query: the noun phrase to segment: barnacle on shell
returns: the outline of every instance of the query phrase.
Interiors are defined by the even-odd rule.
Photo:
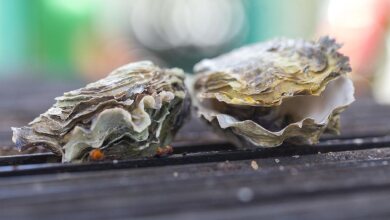
[[[193,87],[195,100],[199,115],[210,123],[240,147],[272,147],[280,145],[285,141],[296,143],[312,144],[317,143],[321,134],[325,132],[339,133],[339,115],[346,107],[354,101],[354,87],[346,73],[351,71],[348,58],[338,52],[340,45],[328,37],[322,37],[317,42],[301,40],[285,39],[276,39],[265,42],[243,47],[215,58],[203,60],[194,67],[194,71],[197,73]]]
[[[89,160],[89,152],[95,149],[99,149],[106,159],[118,159],[153,156],[156,152],[158,147],[163,147],[168,145],[189,114],[190,100],[184,85],[184,72],[179,69],[162,69],[147,61],[127,64],[115,70],[106,77],[83,88],[65,93],[60,97],[56,97],[56,102],[51,108],[24,127],[18,128],[13,128],[13,141],[20,150],[39,145],[44,147],[61,156],[64,162],[82,161]]]

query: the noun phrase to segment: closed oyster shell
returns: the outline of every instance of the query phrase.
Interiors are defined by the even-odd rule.
[[[106,159],[118,159],[153,156],[158,147],[163,147],[169,144],[177,131],[189,115],[190,99],[184,85],[184,72],[179,69],[162,69],[147,61],[127,64],[115,70],[105,78],[90,84],[83,88],[65,93],[60,97],[56,97],[56,103],[48,110],[32,121],[28,126],[20,128],[13,128],[13,141],[20,150],[39,145],[44,147],[61,156],[64,162],[89,160],[89,152],[94,149],[100,149],[104,154]]]
[[[272,147],[281,145],[285,141],[300,144],[315,144],[324,132],[339,133],[339,114],[354,101],[354,87],[346,73],[351,71],[348,58],[336,51],[341,47],[334,40],[327,37],[322,37],[317,42],[301,40],[283,39],[277,39],[240,48],[216,58],[203,60],[194,67],[196,74],[194,88],[195,103],[199,114],[239,147],[245,148],[256,147]]]

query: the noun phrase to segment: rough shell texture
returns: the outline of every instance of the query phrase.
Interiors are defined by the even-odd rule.
[[[90,84],[83,88],[65,93],[60,97],[56,97],[56,103],[47,111],[32,121],[28,126],[20,128],[13,128],[13,141],[20,150],[39,145],[43,146],[55,153],[62,156],[64,162],[81,161],[89,160],[88,153],[94,149],[99,149],[103,152],[106,159],[118,159],[149,156],[154,155],[158,147],[163,147],[169,144],[175,134],[189,114],[190,100],[184,85],[184,72],[179,69],[161,69],[150,62],[146,61],[126,65],[115,70],[105,78]]]
[[[196,86],[199,91],[198,98],[214,98],[220,101],[230,104],[250,105],[268,107],[280,105],[283,98],[299,95],[319,95],[325,88],[327,83],[333,79],[351,70],[347,58],[336,51],[341,47],[333,40],[325,37],[316,42],[307,41],[301,40],[279,39],[240,48],[229,53],[210,60],[203,60],[195,66],[194,70],[199,73],[203,73],[199,79]]]
[[[255,147],[273,147],[282,144],[285,140],[294,143],[314,144],[318,142],[320,135],[325,132],[339,133],[339,114],[350,104],[354,101],[354,89],[351,80],[347,78],[346,73],[351,71],[348,58],[336,51],[341,47],[335,41],[327,37],[323,37],[316,42],[300,40],[278,39],[241,48],[216,58],[201,61],[194,68],[197,73],[194,84],[195,102],[200,115],[239,146],[244,148]]]

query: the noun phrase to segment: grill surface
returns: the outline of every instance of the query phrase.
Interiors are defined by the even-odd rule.
[[[357,100],[342,116],[342,136],[325,136],[318,146],[283,146],[271,149],[248,151],[239,151],[213,134],[211,130],[195,119],[182,130],[174,144],[174,153],[171,157],[85,164],[58,164],[59,158],[49,153],[0,157],[0,202],[1,218],[8,219],[126,219],[130,217],[140,219],[242,219],[277,218],[300,219],[389,219],[390,213],[388,202],[390,198],[390,135],[390,107],[378,105],[369,100]],[[71,83],[7,80],[0,83],[0,145],[4,150],[12,147],[10,126],[19,126],[25,124],[52,104],[52,98],[80,85]],[[251,165],[255,160],[260,168],[254,170]]]

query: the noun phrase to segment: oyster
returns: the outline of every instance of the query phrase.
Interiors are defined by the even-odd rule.
[[[314,144],[318,142],[320,135],[326,132],[339,133],[339,115],[346,107],[354,101],[354,87],[346,73],[351,71],[348,58],[338,52],[340,45],[328,37],[322,37],[317,42],[301,40],[285,39],[278,39],[243,47],[213,59],[206,59],[195,65],[194,70],[197,74],[194,80],[194,101],[200,116],[205,119],[225,135],[239,147],[245,148],[256,147],[274,147],[280,145],[285,141],[297,144]]]
[[[32,121],[28,126],[20,128],[13,128],[13,140],[17,147],[21,150],[40,145],[61,156],[64,162],[83,161],[91,159],[91,155],[100,160],[103,154],[106,159],[118,159],[153,156],[160,147],[168,146],[175,134],[189,114],[190,106],[190,99],[184,84],[184,72],[179,69],[161,69],[148,61],[127,64],[115,70],[105,78],[89,84],[84,88],[64,93],[64,95],[56,98],[56,103],[48,110]]]

